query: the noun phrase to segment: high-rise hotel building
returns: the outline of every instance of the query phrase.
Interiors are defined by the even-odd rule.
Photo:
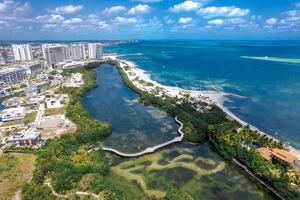
[[[74,60],[85,60],[87,58],[86,49],[86,45],[82,43],[77,43],[79,44],[71,44],[70,46],[71,58]]]
[[[29,44],[12,44],[12,49],[15,61],[29,61],[33,60],[33,56],[31,48],[31,45]]]
[[[88,43],[88,53],[89,59],[101,59],[102,57],[102,47],[101,43]]]
[[[69,59],[69,53],[68,48],[66,45],[52,44],[43,44],[42,47],[44,59],[45,59],[49,67],[54,68],[56,64],[65,60]]]

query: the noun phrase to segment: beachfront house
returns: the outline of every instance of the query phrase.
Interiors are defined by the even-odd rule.
[[[297,157],[293,153],[288,151],[284,149],[275,148],[259,147],[258,150],[264,159],[268,161],[273,161],[278,162],[285,165],[291,165],[295,162]]]

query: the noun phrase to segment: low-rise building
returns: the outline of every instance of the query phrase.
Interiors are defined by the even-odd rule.
[[[18,83],[22,81],[28,77],[28,76],[27,72],[25,68],[21,68],[13,67],[12,68],[4,67],[5,68],[0,68],[0,82],[2,82],[8,84]]]
[[[41,90],[40,89],[37,85],[28,85],[24,90],[24,91],[28,98],[29,97],[35,96],[39,93],[40,93]]]
[[[33,62],[35,63],[31,63],[23,67],[27,68],[29,74],[32,74],[30,75],[35,74],[41,72],[43,70],[43,66],[41,62]]]
[[[293,153],[283,149],[275,148],[259,147],[258,150],[263,157],[264,159],[269,161],[274,160],[279,162],[283,164],[289,165],[293,164],[296,160],[297,157]]]
[[[23,131],[21,132],[20,132],[13,134],[8,138],[7,143],[10,144],[14,144],[18,146],[30,146],[37,145],[41,139],[41,134],[39,132]]]
[[[2,120],[4,122],[12,121],[22,119],[25,117],[26,113],[25,108],[23,107],[16,107],[18,108],[14,108],[4,109],[1,114]]]
[[[45,99],[46,105],[48,109],[56,108],[60,108],[63,107],[64,101],[65,103],[66,95],[56,95],[58,96],[50,97]]]

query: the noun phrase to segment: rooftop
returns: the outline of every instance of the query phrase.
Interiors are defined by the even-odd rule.
[[[296,159],[296,155],[295,155],[292,153],[283,149],[275,148],[259,147],[258,150],[265,159],[269,161],[274,157],[280,160],[290,164],[294,162]]]

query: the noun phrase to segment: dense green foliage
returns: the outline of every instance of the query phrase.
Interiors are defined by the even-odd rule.
[[[173,190],[169,190],[166,195],[165,200],[193,200],[193,197],[191,196],[187,193],[176,189],[171,189]]]
[[[95,71],[80,69],[65,72],[65,73],[76,72],[82,73],[84,78],[85,84],[83,88],[67,88],[62,88],[60,92],[68,93],[70,100],[66,114],[68,118],[77,124],[77,132],[74,134],[64,135],[58,138],[52,140],[39,152],[36,169],[35,169],[32,181],[23,187],[23,199],[54,199],[54,196],[50,194],[51,190],[43,183],[49,179],[55,191],[59,193],[67,193],[72,190],[81,189],[96,193],[103,192],[108,199],[120,196],[120,192],[116,191],[111,185],[107,185],[100,181],[108,174],[110,166],[109,161],[102,150],[92,151],[88,151],[96,141],[100,141],[110,135],[111,131],[110,125],[99,121],[91,117],[91,116],[84,106],[82,98],[85,93],[96,86],[95,80],[96,76]]]
[[[264,159],[256,149],[255,145],[270,147],[275,147],[282,148],[282,143],[269,138],[251,130],[247,127],[241,129],[237,129],[236,124],[232,122],[228,122],[214,126],[210,126],[209,130],[211,139],[214,143],[217,150],[224,158],[229,159],[236,158],[244,164],[253,172],[258,176],[271,185],[278,191],[287,199],[300,199],[299,190],[299,186],[293,186],[290,184],[289,167],[276,163],[271,162]]]

